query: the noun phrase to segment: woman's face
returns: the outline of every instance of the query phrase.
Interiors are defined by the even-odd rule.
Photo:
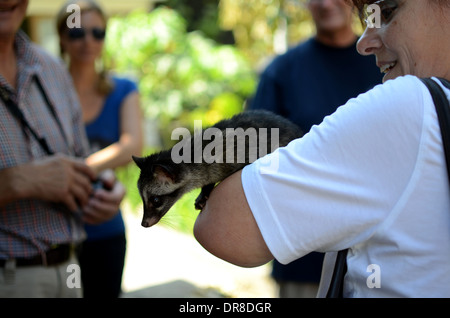
[[[381,27],[367,28],[357,45],[358,53],[365,55],[374,54],[380,71],[386,74],[382,82],[401,76],[409,74],[420,77],[439,76],[446,77],[448,73],[449,25],[450,18],[446,17],[449,12],[448,8],[441,8],[427,0],[386,0],[377,2],[381,9]]]
[[[61,44],[65,52],[69,55],[71,63],[95,63],[96,59],[100,57],[102,53],[105,33],[105,22],[101,15],[94,11],[87,11],[82,13],[81,18],[81,29],[68,29],[61,37]]]

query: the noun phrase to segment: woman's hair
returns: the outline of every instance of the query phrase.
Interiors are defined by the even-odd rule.
[[[68,0],[62,7],[59,12],[56,19],[56,26],[59,37],[61,38],[68,29],[67,20],[73,12],[67,12],[68,6],[74,4],[79,6],[81,14],[88,12],[95,12],[101,17],[104,22],[106,29],[107,22],[107,18],[103,10],[98,3],[93,0]],[[108,95],[112,91],[114,87],[113,83],[109,77],[107,71],[103,68],[99,74],[99,81],[97,85],[97,90],[100,94],[104,95]],[[60,42],[60,53],[63,59],[66,53],[63,47]]]
[[[363,10],[365,5],[369,5],[372,4],[378,0],[347,0],[345,1],[351,5],[355,6],[359,13],[359,16],[362,17]],[[428,0],[430,3],[436,5],[440,7],[444,7],[445,6],[450,7],[450,1],[446,0]]]
[[[377,1],[378,0],[346,0],[347,3],[351,5],[354,5],[359,12],[362,12],[363,8],[364,10],[364,5],[369,4],[371,4]]]

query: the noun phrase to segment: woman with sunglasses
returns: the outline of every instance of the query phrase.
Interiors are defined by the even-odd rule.
[[[356,46],[361,55],[375,55],[377,65],[384,74],[383,84],[349,101],[303,137],[261,160],[257,161],[220,183],[212,193],[195,224],[194,233],[198,241],[213,254],[232,263],[242,266],[256,266],[266,263],[274,257],[282,263],[287,263],[313,251],[327,252],[319,294],[319,298],[326,295],[335,263],[331,256],[342,250],[348,250],[343,288],[343,297],[450,297],[450,190],[441,132],[435,105],[429,91],[419,78],[437,76],[446,80],[434,79],[449,98],[450,62],[450,3],[446,0],[390,0],[374,1],[352,0],[360,12],[370,23]],[[268,160],[276,160],[278,168],[267,173]]]
[[[130,80],[109,75],[105,70],[98,71],[97,67],[101,59],[106,31],[106,17],[102,10],[97,3],[91,0],[68,1],[61,9],[57,19],[57,27],[60,40],[61,54],[66,61],[81,103],[84,121],[92,153],[85,162],[97,172],[107,169],[112,169],[128,164],[132,156],[142,152],[142,135],[139,96],[136,85]],[[115,219],[97,226],[86,225],[87,239],[82,246],[79,257],[82,276],[84,297],[118,297],[120,293],[126,246],[124,223],[120,212]],[[81,28],[69,28],[67,22],[71,11],[66,9],[72,4],[78,5],[81,10]]]

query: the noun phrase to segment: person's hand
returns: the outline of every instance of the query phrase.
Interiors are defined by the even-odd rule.
[[[85,164],[83,160],[66,156],[61,154],[47,157],[33,162],[25,166],[20,172],[24,187],[27,187],[28,197],[36,198],[51,202],[63,203],[72,211],[78,210],[80,206],[87,204],[92,190],[91,182],[95,177],[95,172]]]
[[[103,182],[104,187],[102,188],[95,189],[87,204],[83,208],[83,221],[89,224],[99,224],[109,220],[115,216],[118,213],[121,202],[125,195],[126,191],[123,185],[118,181],[116,179],[115,175],[112,170],[106,170],[99,175],[99,179]]]

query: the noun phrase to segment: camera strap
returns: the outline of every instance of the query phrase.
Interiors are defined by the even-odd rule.
[[[0,87],[0,97],[3,101],[6,107],[14,117],[18,120],[22,127],[24,131],[28,131],[35,139],[40,145],[45,152],[49,155],[53,155],[54,151],[50,148],[45,138],[40,136],[31,126],[20,109],[15,101],[11,97],[9,93],[2,87]],[[67,144],[67,139],[63,128],[61,123],[58,118],[57,114],[46,93],[37,75],[34,75],[33,78],[37,85],[37,86],[41,93],[50,112],[54,118],[58,125],[62,135]]]
[[[440,126],[443,143],[444,151],[446,158],[447,169],[449,180],[450,182],[450,105],[447,97],[441,86],[433,80],[429,78],[422,79],[422,81],[428,88],[432,96],[436,109]],[[450,82],[444,79],[439,78],[442,84],[450,90]]]

